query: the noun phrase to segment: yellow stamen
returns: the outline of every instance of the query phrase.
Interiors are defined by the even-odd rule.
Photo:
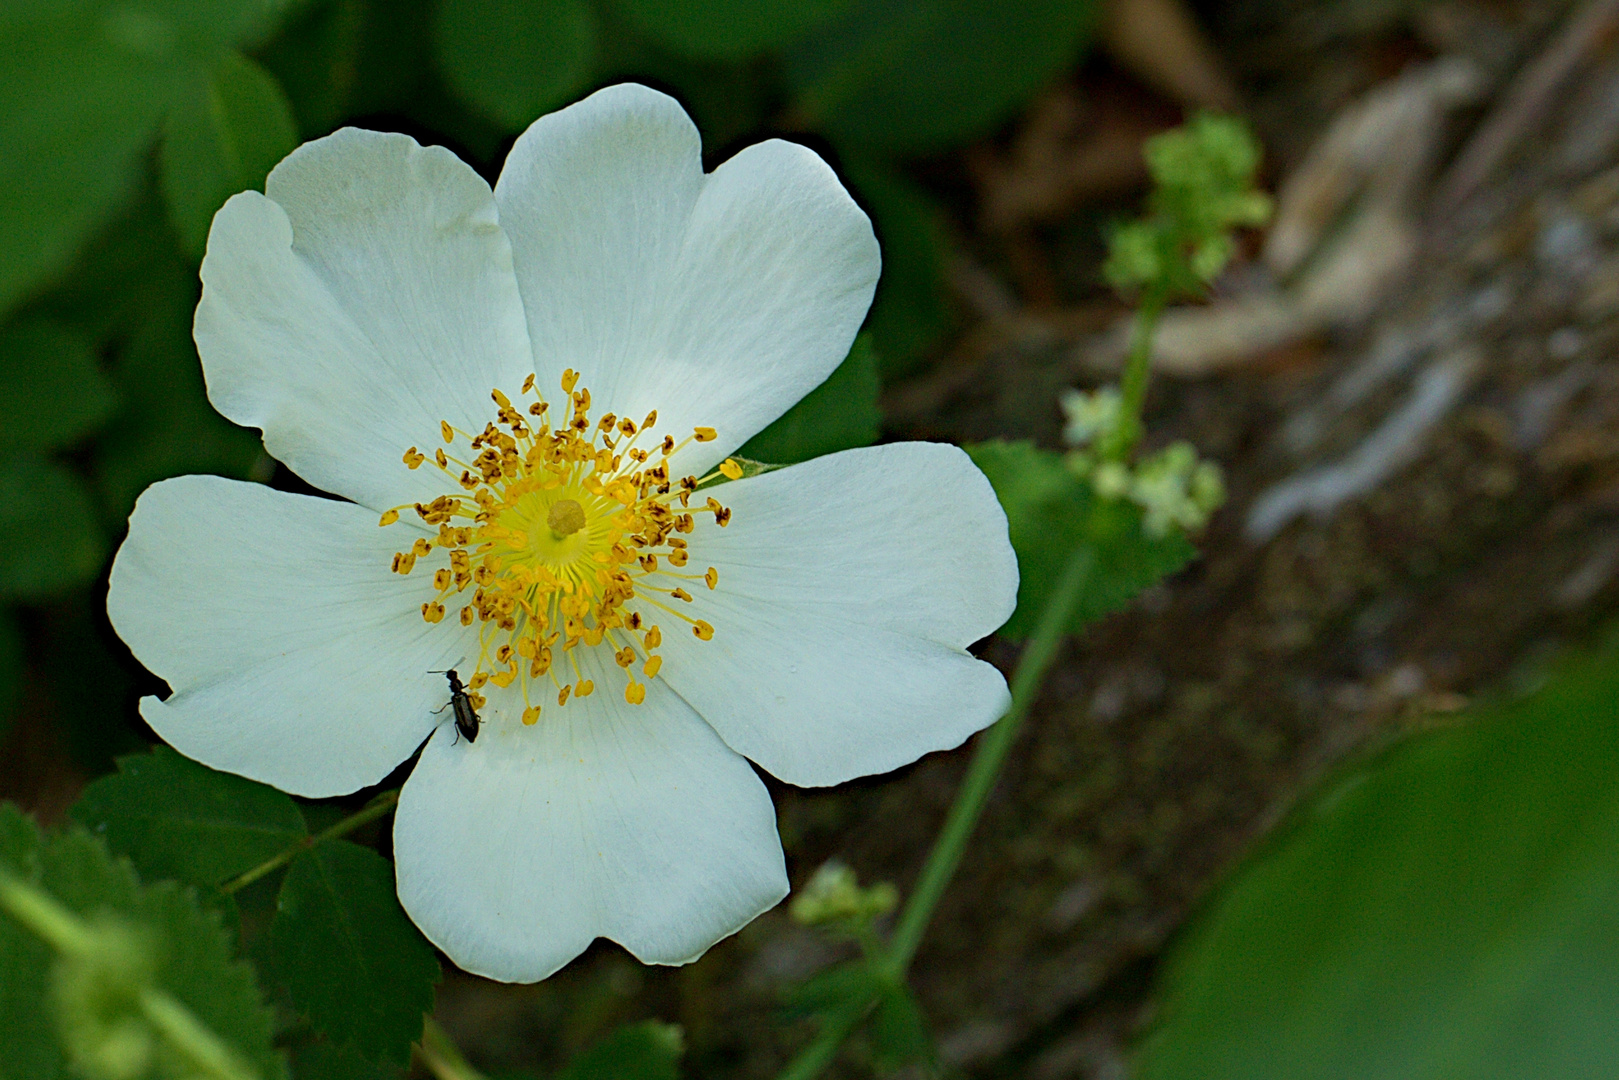
[[[531,375],[520,392],[532,400],[514,403],[499,387],[490,392],[497,420],[470,434],[441,422],[445,444],[468,444],[432,452],[450,494],[387,512],[380,524],[394,524],[408,507],[433,531],[393,557],[393,570],[407,576],[418,559],[432,558],[433,597],[422,604],[423,619],[434,624],[445,618],[445,601],[454,594],[460,626],[479,625],[478,654],[468,689],[517,684],[523,696],[522,725],[537,724],[541,710],[530,703],[530,681],[551,678],[559,706],[594,693],[594,683],[582,675],[575,648],[608,647],[625,678],[625,701],[639,704],[646,687],[633,676],[641,655],[640,675],[649,681],[661,671],[661,631],[645,619],[672,599],[693,604],[694,596],[676,583],[650,580],[659,576],[695,580],[695,575],[673,573],[690,560],[685,536],[697,528],[696,514],[710,514],[723,525],[731,512],[711,497],[702,509],[688,505],[692,494],[719,475],[741,478],[741,465],[731,458],[702,478],[673,473],[670,461],[687,443],[714,441],[716,428],[696,428],[685,442],[650,433],[658,421],[654,410],[639,424],[611,413],[590,417],[590,389],[579,385],[579,374],[569,368],[559,383],[565,396],[554,408],[536,393]],[[703,641],[713,638],[710,624],[675,611]],[[426,462],[426,455],[413,446],[401,460],[413,470]],[[710,590],[717,589],[718,571],[710,567],[703,579]],[[661,440],[655,447],[637,448],[642,440]],[[571,682],[561,682],[559,670],[571,670]]]

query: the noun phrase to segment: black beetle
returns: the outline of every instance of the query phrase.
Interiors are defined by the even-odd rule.
[[[451,696],[449,703],[434,712],[442,712],[444,707],[452,707],[459,738],[464,736],[469,742],[475,742],[481,724],[481,720],[474,707],[471,699],[460,679],[456,668],[434,673],[446,673],[450,688]]]

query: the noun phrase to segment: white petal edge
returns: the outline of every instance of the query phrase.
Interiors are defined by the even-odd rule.
[[[655,682],[639,707],[622,701],[623,674],[601,662],[604,650],[587,650],[582,658],[585,674],[597,683],[595,695],[560,708],[548,702],[537,725],[489,724],[474,744],[441,731],[430,741],[402,791],[394,822],[394,848],[400,902],[427,937],[464,970],[505,982],[534,982],[553,974],[600,936],[619,942],[643,963],[685,964],[783,899],[788,887],[773,807],[761,780],[677,697]]]
[[[965,646],[999,628],[1015,607],[1018,575],[1004,514],[987,480],[959,448],[942,444],[901,443],[841,452],[713,489],[734,512],[730,526],[717,529],[706,515],[690,538],[691,571],[717,568],[717,590],[687,583],[695,601],[670,605],[715,627],[713,641],[698,641],[683,624],[650,608],[642,613],[665,630],[663,677],[737,750],[785,782],[803,786],[830,785],[900,767],[929,752],[953,747],[1002,716],[1011,699],[1000,671],[966,653]]]
[[[381,530],[373,512],[353,504],[281,492],[256,484],[194,474],[159,482],[140,496],[111,572],[107,610],[113,626],[141,662],[172,686],[169,699],[143,698],[140,713],[160,736],[183,755],[311,799],[341,795],[378,782],[416,749],[436,725],[447,724],[447,685],[439,670],[476,647],[476,632],[444,623],[431,627],[420,618],[420,591],[390,572],[391,554],[421,534],[403,525]]]
[[[347,128],[298,148],[269,174],[265,195],[247,191],[232,197],[214,218],[202,267],[203,292],[193,327],[211,402],[237,424],[263,429],[266,449],[309,483],[378,510],[443,493],[443,476],[430,468],[409,472],[400,461],[406,448],[438,446],[440,420],[477,432],[493,417],[492,388],[514,394],[532,366],[526,326],[507,243],[489,187],[472,169],[442,147],[423,147],[407,136]]]
[[[881,264],[870,222],[822,159],[802,146],[775,139],[747,148],[705,177],[697,129],[672,97],[629,83],[607,89],[537,121],[517,140],[495,189],[503,226],[511,240],[542,392],[552,397],[563,369],[576,368],[600,407],[637,421],[656,408],[659,430],[683,438],[699,425],[717,429],[716,442],[691,446],[679,458],[680,468],[700,475],[824,380],[844,358],[868,309]]]

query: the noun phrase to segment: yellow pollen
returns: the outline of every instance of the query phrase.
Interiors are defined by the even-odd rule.
[[[575,533],[586,526],[586,515],[580,503],[572,499],[563,499],[551,504],[547,516],[547,524],[554,535],[559,539]]]
[[[674,472],[670,459],[689,443],[716,440],[716,428],[696,427],[685,440],[652,431],[659,417],[652,410],[640,424],[610,412],[591,418],[591,393],[571,368],[560,379],[563,398],[548,404],[529,375],[515,401],[499,388],[490,390],[495,420],[468,432],[440,422],[445,447],[427,454],[412,446],[400,460],[413,471],[430,462],[444,477],[444,495],[387,510],[378,524],[393,525],[410,509],[425,527],[391,562],[395,573],[409,575],[419,559],[431,570],[431,593],[420,605],[426,623],[444,622],[452,601],[460,627],[479,627],[477,662],[465,685],[477,708],[485,704],[477,689],[492,685],[522,693],[521,725],[537,725],[542,710],[532,702],[532,683],[549,680],[559,706],[594,693],[594,682],[584,677],[574,648],[608,648],[624,679],[624,700],[643,704],[648,681],[660,675],[662,634],[652,621],[661,611],[689,624],[699,640],[712,640],[713,626],[674,609],[696,600],[682,585],[699,575],[678,572],[690,559],[687,537],[709,518],[724,527],[732,512],[701,490],[721,475],[735,480],[744,473],[732,458],[702,478]],[[711,567],[701,577],[709,590],[717,589],[718,571]]]

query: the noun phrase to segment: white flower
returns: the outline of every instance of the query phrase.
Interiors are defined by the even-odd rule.
[[[465,969],[509,982],[542,979],[603,935],[650,963],[684,963],[780,900],[788,889],[769,796],[747,759],[790,784],[825,785],[891,769],[961,741],[997,718],[1009,701],[1002,676],[964,650],[1009,616],[1018,580],[1003,515],[987,482],[958,448],[914,442],[854,450],[713,487],[737,471],[726,456],[825,378],[843,358],[871,299],[880,259],[868,221],[817,155],[787,141],[754,145],[705,176],[696,129],[673,100],[639,86],[616,86],[537,122],[515,143],[495,191],[449,152],[397,135],[345,129],[290,154],[259,193],[237,194],[214,219],[194,332],[213,404],[232,421],[262,429],[268,451],[338,502],[202,475],[165,480],[141,496],[112,572],[109,611],[117,632],[174,693],[142,701],[142,714],[163,739],[201,762],[313,798],[340,795],[379,782],[427,740],[396,809],[394,845],[400,900],[429,938]],[[458,668],[482,717],[474,742],[458,734],[444,669]]]

